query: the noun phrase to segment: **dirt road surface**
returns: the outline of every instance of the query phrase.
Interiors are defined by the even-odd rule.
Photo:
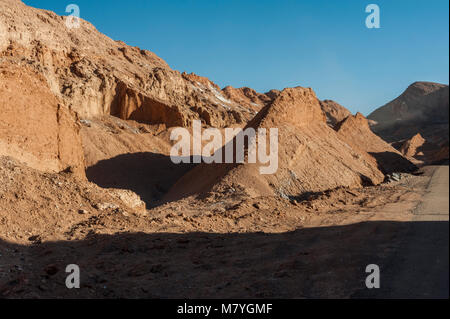
[[[432,171],[432,175],[422,202],[414,211],[413,221],[408,224],[408,231],[404,241],[386,267],[385,274],[381,268],[381,288],[376,290],[371,297],[386,298],[449,298],[449,292],[449,166],[435,166],[426,168]]]

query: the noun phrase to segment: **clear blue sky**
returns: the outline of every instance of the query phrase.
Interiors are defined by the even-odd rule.
[[[161,1],[145,0],[73,0],[69,1],[53,0],[24,0],[28,5],[51,10],[64,16],[66,4],[77,3],[81,10],[81,17],[91,22],[102,32],[116,40],[122,40],[128,44],[153,51],[167,62],[174,69],[208,77],[222,87],[229,85],[236,87],[247,86],[261,92],[295,86],[312,87],[320,99],[332,99],[347,107],[353,112],[360,111],[366,115],[375,108],[384,104],[398,95],[413,81],[430,81],[449,84],[449,0],[288,0],[180,0]],[[381,12],[381,29],[366,29],[365,24],[365,6],[371,3],[379,4]]]

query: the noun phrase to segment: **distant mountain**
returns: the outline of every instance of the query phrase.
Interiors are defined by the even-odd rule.
[[[448,159],[448,152],[442,150],[448,149],[449,141],[449,89],[448,85],[430,82],[415,82],[408,87],[399,97],[379,108],[369,115],[368,119],[372,121],[371,129],[377,134],[387,141],[400,148],[408,140],[419,133],[425,140],[423,148],[418,150],[420,155],[420,160],[424,162],[431,162]]]

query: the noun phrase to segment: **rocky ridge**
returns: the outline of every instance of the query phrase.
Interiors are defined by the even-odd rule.
[[[341,124],[337,131],[328,126],[319,101],[312,90],[308,88],[297,87],[283,90],[272,103],[265,107],[247,124],[246,128],[267,128],[279,128],[278,151],[278,171],[272,175],[261,175],[258,170],[262,163],[250,164],[247,157],[244,164],[200,164],[180,179],[169,192],[165,199],[172,200],[193,195],[242,190],[249,197],[277,195],[288,198],[294,198],[306,193],[316,192],[339,187],[357,187],[380,184],[385,178],[384,172],[394,171],[402,164],[407,164],[402,169],[411,170],[415,167],[397,151],[371,132],[367,122],[362,115],[350,116]],[[403,161],[399,164],[394,160],[388,160],[376,155],[383,152]]]
[[[152,52],[135,47],[131,47],[120,41],[114,41],[96,30],[93,25],[81,19],[80,28],[70,29],[66,27],[65,18],[50,11],[31,8],[19,1],[0,2],[0,62],[31,67],[44,76],[54,94],[63,101],[66,106],[77,113],[82,119],[109,114],[125,119],[137,120],[149,124],[164,124],[169,127],[174,126],[190,126],[192,119],[201,119],[206,125],[221,127],[233,124],[243,124],[253,116],[255,110],[262,106],[257,100],[252,110],[225,96],[223,91],[209,80],[200,80],[199,76],[183,74],[170,68],[164,61]]]

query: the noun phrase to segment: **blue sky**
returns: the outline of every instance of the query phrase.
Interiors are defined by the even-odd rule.
[[[295,86],[312,87],[320,99],[334,99],[354,112],[359,111],[366,115],[376,108],[395,98],[413,81],[430,81],[449,84],[449,0],[339,0],[176,0],[164,1],[142,0],[74,0],[65,2],[60,0],[23,0],[29,5],[54,11],[64,16],[66,4],[75,3],[80,7],[82,18],[91,22],[102,32],[114,39],[155,52],[174,69],[208,77],[222,87],[229,85],[236,87],[247,86],[261,92]],[[381,11],[381,29],[366,29],[365,22],[367,15],[364,8],[371,3],[377,4]]]

